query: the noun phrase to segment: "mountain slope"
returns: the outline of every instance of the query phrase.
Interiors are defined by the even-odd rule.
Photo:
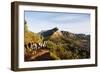
[[[48,52],[51,58],[56,59],[54,60],[65,59],[83,59],[90,58],[90,35],[81,34],[77,34],[66,31],[61,31],[56,27],[52,29],[48,30],[42,31],[38,33],[33,32],[29,30],[27,24],[28,26],[27,22],[23,23],[25,24],[24,29],[24,45],[26,44],[30,44],[28,43],[33,42],[37,44],[42,43],[42,44],[45,43],[46,47],[43,47],[39,50],[43,50],[43,48],[47,50],[48,50]],[[32,53],[33,52],[34,52],[31,48],[29,49],[25,49],[26,57],[28,54],[28,57],[33,56]],[[39,59],[41,59],[40,57]]]
[[[59,29],[56,27],[50,30],[40,32],[38,33],[44,37],[47,37],[51,35]]]
[[[24,43],[27,44],[30,42],[34,42],[37,43],[42,42],[42,38],[41,35],[40,35],[29,30],[27,22],[25,20],[24,27]]]
[[[57,56],[58,56],[62,59],[69,58],[69,59],[72,58],[89,58],[90,56],[90,35],[80,34],[76,34],[66,31],[58,31],[60,30],[56,27],[50,30],[48,30],[46,31],[41,33],[41,36],[43,36],[45,41],[48,41],[49,45],[53,46],[51,47],[47,45],[53,53],[54,54]],[[66,53],[66,57],[65,55]],[[69,56],[70,54],[70,57]]]

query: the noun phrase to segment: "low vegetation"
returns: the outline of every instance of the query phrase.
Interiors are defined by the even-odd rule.
[[[71,59],[83,59],[90,58],[90,35],[80,34],[76,34],[65,31],[58,31],[60,30],[56,27],[50,30],[45,31],[37,33],[31,32],[33,31],[28,30],[27,22],[25,22],[25,27],[24,29],[25,31],[24,35],[25,33],[24,38],[24,44],[27,44],[31,42],[35,43],[39,44],[37,43],[42,43],[46,42],[45,45],[46,46],[39,49],[41,49],[48,50],[50,54],[50,58],[51,57],[56,60]],[[35,55],[33,54],[31,54],[37,51],[30,48],[28,49],[25,48],[25,61],[28,57],[29,58]]]

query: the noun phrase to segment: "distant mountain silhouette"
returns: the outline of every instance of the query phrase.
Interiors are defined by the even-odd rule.
[[[47,37],[51,35],[58,30],[59,30],[56,26],[55,28],[45,31],[44,31],[38,33],[44,37]]]
[[[45,30],[38,33],[44,37],[53,36],[63,36],[67,38],[76,38],[85,39],[89,40],[90,35],[82,34],[77,34],[66,31],[61,31],[56,27],[54,28],[49,30]]]

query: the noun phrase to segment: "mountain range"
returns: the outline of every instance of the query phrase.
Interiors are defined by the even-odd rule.
[[[90,35],[82,34],[77,34],[66,31],[60,31],[56,26],[55,28],[48,30],[40,32],[38,33],[45,38],[47,38],[53,41],[57,40],[58,42],[62,42],[62,40],[65,42],[71,43],[71,44],[74,43],[79,47],[81,47],[83,50],[90,51]],[[60,41],[60,39],[61,39],[61,40]],[[74,42],[72,42],[72,41],[73,41]],[[56,42],[55,41],[55,43],[56,43]]]

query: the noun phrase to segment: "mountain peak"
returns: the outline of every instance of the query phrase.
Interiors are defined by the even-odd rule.
[[[46,31],[40,32],[41,35],[45,37],[52,35],[53,33],[58,31],[59,29],[56,27],[52,29]]]
[[[55,31],[59,30],[56,26],[55,28],[51,29]]]

